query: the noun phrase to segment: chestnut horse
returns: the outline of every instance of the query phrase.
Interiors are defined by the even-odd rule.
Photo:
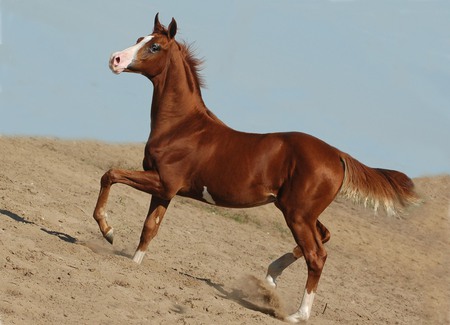
[[[201,94],[202,81],[198,73],[200,61],[195,58],[187,45],[176,41],[177,24],[173,18],[167,29],[162,25],[156,15],[152,34],[138,39],[136,44],[111,56],[109,66],[114,73],[131,72],[145,75],[153,84],[153,96],[151,108],[151,132],[145,148],[142,171],[135,171],[112,169],[105,173],[101,179],[101,187],[94,216],[104,237],[112,244],[113,240],[113,228],[107,224],[106,204],[111,186],[116,183],[125,184],[152,195],[150,206],[133,260],[140,264],[150,242],[155,237],[171,200],[176,194],[223,207],[238,208],[253,207],[273,202],[283,214],[297,245],[292,252],[282,256],[269,266],[266,279],[274,287],[276,279],[284,269],[303,255],[307,264],[308,274],[303,299],[298,311],[286,319],[291,322],[309,319],[314,297],[327,255],[323,245],[331,236],[326,227],[318,221],[318,217],[335,198],[339,194],[373,205],[375,209],[381,204],[390,213],[395,213],[395,208],[412,202],[416,199],[411,179],[402,173],[391,170],[369,168],[347,154],[308,134],[294,132],[284,133],[255,134],[236,131],[225,125],[205,106]]]

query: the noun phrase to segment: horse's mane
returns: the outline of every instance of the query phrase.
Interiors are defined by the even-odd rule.
[[[190,69],[193,74],[195,80],[199,87],[203,88],[207,87],[206,86],[204,79],[200,73],[202,69],[202,65],[205,61],[202,59],[200,59],[195,56],[192,44],[187,43],[183,41],[183,42],[179,43],[177,42],[184,57]]]
[[[199,87],[204,88],[206,85],[203,78],[199,72],[202,68],[201,66],[205,61],[196,57],[193,50],[192,45],[187,43],[183,41],[181,44],[177,42],[188,66],[189,66],[195,81]],[[210,118],[223,125],[225,125],[216,115],[205,106],[206,113]]]
[[[206,84],[203,78],[200,74],[202,67],[200,66],[204,63],[204,59],[200,59],[195,56],[194,51],[192,44],[182,41],[180,42],[176,42],[186,61],[194,77],[195,81],[200,88],[205,88]],[[167,28],[161,24],[157,24],[159,25],[155,26],[154,32],[162,34],[169,37],[169,32]]]
[[[183,41],[181,42],[176,42],[191,72],[195,82],[199,88],[205,88],[206,84],[203,78],[200,73],[204,60],[200,59],[195,56],[194,51],[192,44]],[[225,125],[220,119],[205,106],[205,110],[208,116],[212,119],[221,124]],[[159,24],[154,32],[157,32],[167,36],[169,36],[169,33],[166,27],[160,24]]]

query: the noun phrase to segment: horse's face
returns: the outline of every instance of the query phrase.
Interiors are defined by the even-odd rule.
[[[116,52],[111,55],[109,63],[110,68],[114,73],[118,74],[122,72],[130,72],[139,73],[144,75],[151,79],[160,74],[166,66],[171,48],[175,43],[174,39],[177,29],[176,22],[173,18],[168,28],[163,27],[159,22],[157,13],[153,33],[145,37],[141,37],[137,40],[136,44],[122,51]]]

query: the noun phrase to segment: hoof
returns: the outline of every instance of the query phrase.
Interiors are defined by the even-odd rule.
[[[297,323],[306,321],[310,318],[308,317],[310,316],[296,313],[286,317],[284,320],[289,323]]]
[[[111,244],[113,244],[114,235],[113,232],[113,228],[111,228],[104,236],[107,241]]]
[[[285,318],[285,321],[292,323],[296,323],[303,322],[308,320],[310,316],[310,313],[311,307],[307,308],[306,309],[303,305],[297,312]],[[302,306],[303,304],[304,300],[303,302],[302,300]],[[306,297],[308,298],[308,294]],[[312,302],[311,300],[311,304],[312,306]]]

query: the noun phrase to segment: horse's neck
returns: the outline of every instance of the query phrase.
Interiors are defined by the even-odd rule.
[[[224,125],[213,113],[206,108],[202,98],[200,88],[188,66],[180,55],[171,59],[171,61],[165,72],[164,72],[153,81],[154,88],[151,112],[151,126],[152,132],[159,130],[163,131],[169,128],[176,126],[180,121],[185,120],[198,114],[204,114],[214,121]]]

